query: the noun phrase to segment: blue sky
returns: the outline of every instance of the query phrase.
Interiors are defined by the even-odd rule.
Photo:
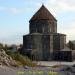
[[[23,35],[28,34],[29,32],[29,21],[33,14],[41,7],[42,3],[48,8],[51,13],[55,16],[58,21],[58,31],[59,33],[63,33],[67,35],[67,41],[70,40],[75,40],[75,0],[0,0],[0,41],[1,43],[12,44],[18,44],[22,43],[23,39]]]

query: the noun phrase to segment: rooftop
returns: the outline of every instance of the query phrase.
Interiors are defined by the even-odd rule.
[[[35,20],[43,20],[41,19],[48,20],[53,20],[58,21],[56,19],[49,11],[43,4],[40,9],[34,14],[30,20],[30,21]]]

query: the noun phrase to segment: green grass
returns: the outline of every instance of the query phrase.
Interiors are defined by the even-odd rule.
[[[16,60],[18,66],[26,66],[24,65],[29,66],[33,67],[38,65],[36,63],[32,63],[32,60],[31,60],[26,56],[21,55],[19,52],[13,52],[9,50],[6,52],[10,57],[11,55],[12,59]]]

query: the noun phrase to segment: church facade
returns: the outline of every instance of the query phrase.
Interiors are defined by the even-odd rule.
[[[40,60],[38,61],[42,60],[40,61],[44,60],[44,61],[48,60],[52,60],[53,58],[53,53],[57,51],[60,51],[65,48],[66,42],[66,36],[65,34],[57,33],[57,22],[56,18],[52,15],[44,5],[42,5],[40,9],[36,12],[30,20],[29,23],[29,34],[23,36],[23,51],[26,55],[27,54],[31,55],[32,59],[35,60]]]

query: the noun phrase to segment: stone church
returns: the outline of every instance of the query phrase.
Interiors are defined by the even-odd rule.
[[[57,33],[57,21],[56,19],[43,4],[40,9],[33,15],[29,22],[29,31],[30,29],[29,34],[23,36],[23,52],[24,54],[28,54],[32,56],[30,57],[34,60],[40,60],[38,61],[42,60],[40,61],[44,60],[46,61],[48,60],[52,60],[53,58],[53,53],[59,51],[60,51],[65,48],[66,40],[66,36],[65,34]]]

